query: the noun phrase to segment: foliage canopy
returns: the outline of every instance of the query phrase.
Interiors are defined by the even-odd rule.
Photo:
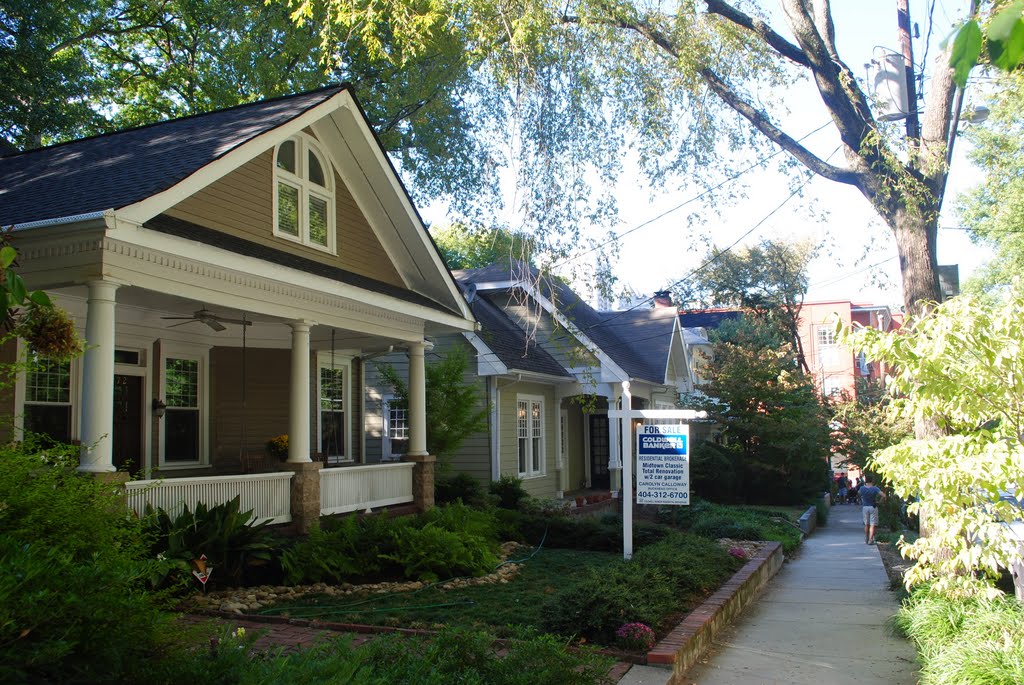
[[[851,345],[865,350],[869,357],[886,361],[897,369],[891,385],[895,411],[912,420],[937,420],[944,433],[927,439],[905,440],[878,453],[870,465],[887,479],[901,499],[916,500],[909,508],[928,522],[929,534],[902,548],[905,555],[918,561],[905,577],[909,585],[933,580],[937,592],[992,593],[991,578],[1020,552],[1001,521],[1011,521],[1020,514],[1009,502],[999,500],[1000,491],[1015,491],[1018,498],[1024,495],[1024,304],[1024,294],[1019,283],[996,306],[966,295],[946,301],[928,317],[912,320],[897,335],[866,328],[846,336]]]

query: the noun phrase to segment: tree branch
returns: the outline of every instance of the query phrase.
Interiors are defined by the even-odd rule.
[[[742,116],[762,134],[781,147],[810,170],[826,179],[854,186],[861,187],[862,179],[861,172],[834,166],[820,159],[796,140],[773,124],[765,113],[745,101],[734,91],[714,72],[707,67],[699,71],[701,77],[715,94],[732,109]]]
[[[707,0],[708,13],[719,16],[738,26],[745,28],[759,37],[782,56],[802,66],[810,66],[806,56],[801,48],[787,40],[779,34],[768,24],[762,20],[750,16],[740,11],[722,0]]]

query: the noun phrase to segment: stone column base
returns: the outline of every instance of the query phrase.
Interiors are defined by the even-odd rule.
[[[414,463],[413,476],[413,489],[414,503],[417,509],[422,512],[434,507],[435,471],[436,456],[431,455],[407,455],[403,457],[403,461]]]
[[[319,520],[321,511],[320,482],[320,474],[323,464],[319,462],[284,462],[281,469],[293,472],[293,476],[290,484],[290,502],[292,522],[297,530],[302,533],[306,533]]]

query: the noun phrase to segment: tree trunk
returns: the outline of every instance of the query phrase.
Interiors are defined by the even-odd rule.
[[[927,210],[920,208],[901,208],[896,211],[894,219],[894,228],[901,270],[905,311],[908,316],[921,316],[931,309],[933,303],[939,302],[941,298],[936,251],[937,221],[924,218]]]

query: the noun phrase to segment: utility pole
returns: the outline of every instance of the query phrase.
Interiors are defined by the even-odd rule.
[[[908,108],[908,115],[906,121],[907,136],[912,146],[920,139],[920,128],[918,116],[916,78],[911,37],[911,26],[909,10],[909,0],[897,0],[898,31],[901,48],[905,61]]]

